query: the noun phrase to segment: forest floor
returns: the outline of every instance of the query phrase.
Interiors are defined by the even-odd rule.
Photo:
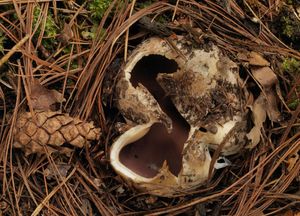
[[[293,216],[300,215],[300,32],[300,2],[296,0],[225,0],[205,1],[187,0],[161,1],[65,0],[0,0],[0,184],[0,215],[193,215],[197,216],[212,215],[277,215]],[[196,47],[204,43],[213,43],[238,64],[247,89],[253,93],[254,99],[258,97],[257,91],[269,96],[276,101],[266,108],[267,118],[261,125],[260,142],[252,148],[228,157],[233,165],[217,171],[206,184],[191,192],[179,194],[173,197],[160,197],[141,192],[128,184],[111,168],[109,157],[110,146],[120,133],[115,125],[123,119],[114,102],[114,85],[121,68],[137,45],[153,36],[164,38],[175,37],[178,35],[188,36]],[[22,138],[16,132],[21,113],[33,113],[36,109],[58,111],[64,120],[79,118],[83,123],[93,121],[96,127],[101,129],[101,136],[95,132],[95,140],[81,148],[79,144],[70,141],[65,137],[59,146],[51,146],[51,152],[44,147],[24,147],[25,141],[15,144],[17,137]],[[260,66],[261,59],[264,68],[272,75],[276,74],[275,83],[269,90],[253,73],[253,68]]]

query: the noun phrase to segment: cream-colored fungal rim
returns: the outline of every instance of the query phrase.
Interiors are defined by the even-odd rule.
[[[124,133],[119,137],[117,139],[114,143],[111,149],[110,156],[110,162],[113,167],[119,172],[123,175],[133,180],[148,182],[152,180],[154,178],[146,178],[139,175],[134,172],[130,169],[127,168],[124,164],[120,162],[119,158],[120,152],[125,146],[136,141],[144,136],[150,129],[150,127],[156,122],[151,122],[146,124],[140,125],[133,127]]]

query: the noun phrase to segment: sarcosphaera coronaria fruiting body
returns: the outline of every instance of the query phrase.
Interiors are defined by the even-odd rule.
[[[226,155],[234,154],[244,147],[247,141],[245,137],[248,130],[246,122],[247,109],[245,103],[245,93],[242,88],[237,64],[232,61],[213,44],[207,44],[200,48],[195,48],[183,37],[179,36],[175,39],[169,39],[175,47],[170,46],[166,40],[158,38],[151,38],[145,41],[133,51],[127,62],[123,67],[116,87],[115,98],[119,109],[131,127],[117,138],[111,147],[110,160],[113,167],[122,177],[137,188],[152,194],[164,196],[171,196],[181,192],[190,190],[206,182],[208,178],[211,159],[209,149],[216,149],[221,145],[221,154]]]

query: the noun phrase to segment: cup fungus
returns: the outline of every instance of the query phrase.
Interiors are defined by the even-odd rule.
[[[206,45],[202,48],[195,48],[183,37],[178,36],[177,39],[166,40],[158,38],[150,38],[135,49],[122,69],[115,91],[117,105],[131,128],[116,139],[111,148],[110,158],[113,168],[126,180],[134,186],[149,193],[164,196],[171,196],[177,193],[190,190],[204,183],[208,178],[211,159],[209,149],[215,149],[222,145],[221,154],[225,155],[234,154],[246,145],[245,137],[247,129],[246,121],[245,98],[244,93],[240,87],[240,78],[238,72],[238,66],[226,56],[214,45]]]

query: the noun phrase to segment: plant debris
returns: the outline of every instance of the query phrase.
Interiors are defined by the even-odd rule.
[[[67,176],[69,169],[70,171],[71,165],[62,163],[57,163],[55,164],[49,164],[47,168],[43,171],[45,177],[49,180],[57,178],[57,177],[64,178]]]
[[[17,215],[103,215],[107,216],[120,215],[281,215],[291,216],[299,215],[300,189],[299,183],[300,163],[299,158],[300,123],[299,28],[299,0],[256,0],[198,1],[194,0],[172,1],[122,1],[102,0],[80,1],[50,1],[0,0],[0,187],[0,215],[6,216]],[[151,37],[158,37],[164,40],[171,38],[166,45],[176,49],[172,40],[181,35],[189,39],[189,47],[209,51],[212,44],[239,66],[236,72],[241,76],[241,94],[245,94],[248,128],[247,133],[253,149],[242,150],[231,156],[226,156],[232,165],[216,171],[206,183],[188,192],[179,191],[176,196],[171,198],[152,196],[138,191],[119,176],[110,165],[109,156],[112,144],[124,131],[132,129],[135,125],[127,125],[118,129],[117,124],[124,125],[126,121],[115,104],[116,85],[120,70],[137,45]],[[45,115],[47,124],[54,122],[59,131],[66,126],[57,121],[56,116],[69,121],[75,132],[80,131],[73,122],[80,121],[79,125],[89,124],[97,133],[95,142],[86,138],[76,145],[85,147],[78,150],[65,138],[54,145],[41,145],[53,136],[44,127],[37,124],[39,115]],[[28,143],[39,142],[34,148],[32,144],[23,145],[18,142],[22,134],[28,137],[26,130],[30,125],[38,133],[30,137]],[[218,160],[221,149],[216,148],[208,152],[212,154],[211,171]],[[218,91],[214,102],[220,104],[214,110],[218,111],[227,92]],[[216,131],[215,125],[205,125],[199,133]],[[13,147],[15,142],[22,148],[25,152]],[[47,133],[40,141],[38,134]],[[204,100],[201,106],[212,104]],[[44,152],[32,153],[33,148]],[[178,51],[178,56],[184,60],[184,56]],[[20,127],[21,122],[26,123],[27,127]],[[170,88],[168,97],[173,96]],[[62,154],[67,149],[70,154]],[[96,128],[90,121],[95,122]]]
[[[258,53],[253,51],[249,52],[241,52],[237,54],[237,57],[238,59],[246,62],[250,65],[255,66],[270,66],[270,63]]]
[[[278,112],[277,101],[277,97],[274,91],[273,90],[278,83],[278,81],[277,77],[271,68],[267,67],[261,67],[259,68],[252,68],[251,70],[252,74],[256,80],[262,87],[262,91],[261,96],[265,98],[265,104],[264,108],[266,111],[270,120],[274,122],[276,122],[280,121],[280,117],[281,115],[279,111]]]
[[[249,148],[253,148],[259,143],[261,135],[261,130],[263,127],[263,123],[265,122],[266,118],[266,107],[267,103],[264,97],[265,96],[260,95],[255,101],[252,107],[253,118],[254,124],[255,125],[247,135],[248,139],[251,140],[251,144],[248,145]]]
[[[31,106],[33,110],[51,111],[55,111],[56,108],[53,105],[56,103],[61,103],[65,101],[63,95],[59,92],[55,90],[49,90],[40,84],[38,80],[33,80],[31,84],[30,92]]]

